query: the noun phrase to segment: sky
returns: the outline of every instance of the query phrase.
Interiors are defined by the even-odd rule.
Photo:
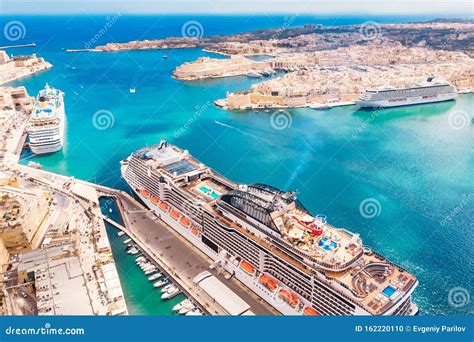
[[[383,15],[409,14],[416,15],[425,14],[454,15],[458,14],[474,17],[474,1],[470,0],[123,0],[119,1],[115,0],[0,0],[0,14],[41,14],[82,13],[86,14],[103,13],[115,13],[119,12],[123,14],[162,13],[168,14],[191,13],[209,14],[258,13],[267,14],[271,13],[328,14],[350,14]]]

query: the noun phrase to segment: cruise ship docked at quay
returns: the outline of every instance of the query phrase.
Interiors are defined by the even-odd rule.
[[[64,95],[61,91],[51,87],[46,84],[45,88],[39,91],[32,114],[27,126],[27,131],[29,138],[29,145],[33,153],[40,154],[52,153],[61,150],[63,146],[65,122]]]
[[[359,99],[356,104],[363,108],[385,108],[410,105],[422,104],[447,101],[454,100],[457,96],[457,91],[453,86],[446,82],[433,82],[433,78],[429,77],[425,83],[408,87],[400,88],[383,88],[370,90],[366,90]]]
[[[283,314],[288,315],[415,315],[418,309],[410,297],[418,284],[416,277],[363,244],[359,235],[341,228],[336,228],[327,223],[324,217],[312,215],[297,198],[294,191],[284,192],[265,184],[242,185],[230,181],[195,159],[186,151],[163,141],[156,145],[147,147],[133,153],[120,164],[123,177],[145,204],[166,223],[254,292]]]

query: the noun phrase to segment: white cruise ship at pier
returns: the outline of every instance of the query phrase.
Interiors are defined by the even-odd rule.
[[[64,95],[61,91],[51,87],[46,84],[45,88],[40,91],[36,99],[34,108],[27,126],[27,131],[29,138],[29,144],[33,153],[40,154],[52,153],[61,150],[63,146],[65,123]]]
[[[378,108],[385,108],[410,105],[422,104],[454,100],[457,96],[457,91],[453,86],[446,82],[433,82],[434,79],[430,76],[425,83],[406,87],[396,88],[389,88],[369,89],[364,92],[356,103],[359,107]]]
[[[195,159],[186,151],[162,141],[160,144],[144,148],[131,154],[127,159],[122,161],[121,171],[124,179],[152,212],[233,276],[284,315],[415,315],[418,310],[412,299],[412,294],[419,282],[416,277],[363,244],[359,234],[329,225],[324,216],[311,214],[296,197],[296,193],[292,191],[282,191],[269,185],[261,184],[244,185],[232,182]]]

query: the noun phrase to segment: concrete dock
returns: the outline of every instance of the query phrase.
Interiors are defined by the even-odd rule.
[[[187,295],[191,297],[211,315],[227,315],[229,314],[191,280],[202,271],[209,271],[220,280],[249,305],[252,312],[257,315],[275,315],[279,313],[233,277],[227,281],[219,267],[213,270],[209,269],[212,261],[195,247],[157,217],[137,201],[127,194],[115,191],[114,196],[124,221],[125,228],[115,223],[114,225],[127,233],[143,251],[157,263]]]

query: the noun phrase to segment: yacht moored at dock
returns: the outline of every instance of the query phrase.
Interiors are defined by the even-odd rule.
[[[383,88],[370,90],[366,90],[356,102],[356,104],[363,108],[365,107],[372,108],[385,108],[410,105],[422,104],[447,101],[454,100],[457,96],[457,91],[453,86],[446,82],[433,82],[433,78],[429,77],[425,83],[407,87],[399,88]]]
[[[63,146],[65,122],[64,95],[62,91],[50,87],[47,83],[45,88],[40,91],[35,102],[35,106],[26,129],[29,137],[29,145],[33,153],[40,154],[52,153],[61,150]]]
[[[244,185],[232,182],[195,159],[186,151],[162,141],[160,144],[144,148],[131,154],[122,164],[121,172],[126,181],[151,211],[215,262],[280,312],[287,315],[414,315],[419,311],[410,298],[418,283],[416,277],[363,244],[359,235],[342,228],[337,228],[327,223],[325,217],[311,214],[296,197],[294,190],[285,192],[265,184]]]

